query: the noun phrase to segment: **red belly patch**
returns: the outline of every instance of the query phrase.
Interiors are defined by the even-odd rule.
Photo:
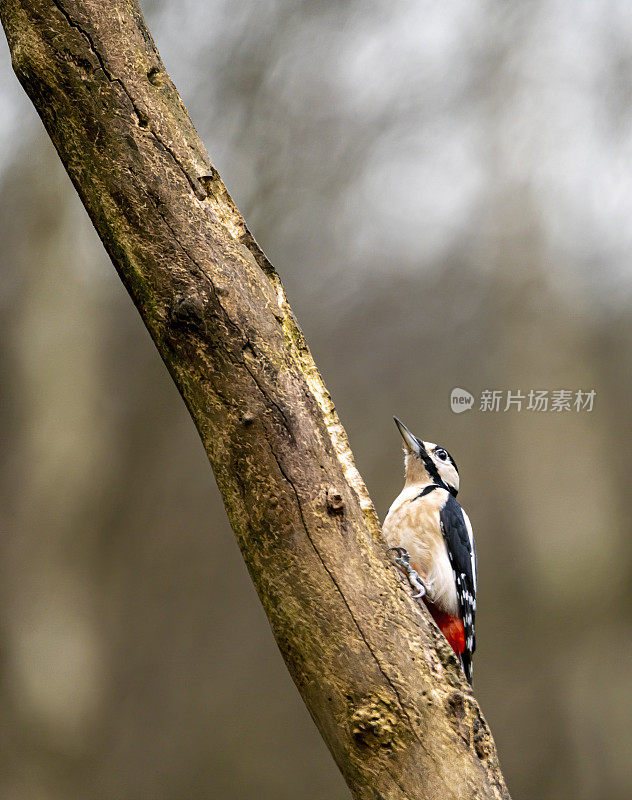
[[[465,635],[463,621],[458,617],[452,616],[439,610],[431,603],[426,604],[433,618],[441,631],[456,654],[459,655],[465,650]]]

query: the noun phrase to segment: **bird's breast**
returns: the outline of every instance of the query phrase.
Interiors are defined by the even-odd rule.
[[[406,487],[392,505],[384,522],[383,533],[389,547],[402,546],[409,552],[411,565],[417,571],[424,582],[430,599],[442,611],[452,615],[458,615],[458,603],[454,578],[446,547],[441,530],[440,511],[449,496],[448,492],[442,489],[435,490],[422,497],[418,497],[424,487]]]

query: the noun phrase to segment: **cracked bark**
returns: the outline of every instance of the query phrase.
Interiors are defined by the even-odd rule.
[[[166,71],[135,1],[0,0],[0,13],[17,76],[35,106],[109,254],[186,403],[208,453],[233,528],[284,659],[313,718],[356,798],[410,799],[508,798],[491,734],[447,644],[388,561],[371,501],[353,462],[345,434],[286,299],[279,278],[249,232],[211,162]]]

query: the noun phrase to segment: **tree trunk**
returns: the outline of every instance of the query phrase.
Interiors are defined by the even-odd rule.
[[[356,798],[508,798],[491,735],[450,649],[388,559],[373,506],[354,464],[345,434],[286,299],[280,280],[249,232],[213,166],[162,63],[135,0],[0,0],[0,11],[17,77],[33,102],[111,258],[188,407],[210,459],[235,534],[280,649],[302,697]]]

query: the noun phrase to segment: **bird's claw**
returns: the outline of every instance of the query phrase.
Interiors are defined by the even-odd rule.
[[[412,568],[410,564],[410,556],[407,550],[400,546],[388,548],[388,553],[392,551],[396,553],[395,562],[406,572],[410,585],[417,592],[412,596],[415,600],[424,597],[426,593],[426,588],[417,571]]]
[[[410,557],[406,549],[400,546],[388,547],[388,552],[394,551],[398,554],[395,559],[396,563],[403,565],[409,563]]]
[[[417,590],[417,593],[412,595],[413,599],[416,599],[424,597],[426,593],[426,589],[424,584],[420,577],[416,571],[411,569],[411,570],[408,574],[408,578],[409,582],[413,588]]]

